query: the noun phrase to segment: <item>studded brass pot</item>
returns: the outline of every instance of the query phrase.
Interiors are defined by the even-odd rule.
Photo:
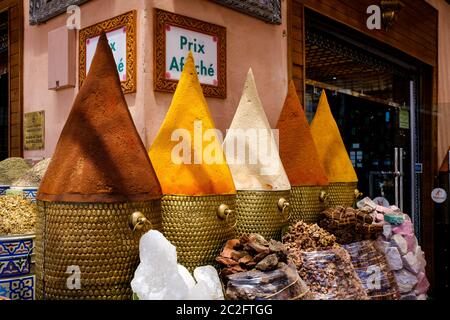
[[[357,182],[352,182],[350,183],[330,183],[328,190],[329,200],[329,207],[342,206],[346,207],[350,207],[354,205],[356,200],[361,195],[357,189]]]
[[[290,224],[294,224],[301,220],[306,223],[313,224],[318,222],[320,213],[326,208],[328,200],[327,186],[292,186],[290,199],[291,209],[291,213]]]
[[[290,190],[285,191],[238,191],[236,199],[236,217],[237,221],[236,230],[238,237],[244,234],[257,233],[268,239],[281,240],[281,232],[283,227],[288,224],[289,214],[289,202]]]
[[[189,196],[164,195],[162,199],[162,216],[164,235],[177,249],[178,262],[192,272],[196,267],[208,265],[215,265],[215,260],[226,241],[235,238],[235,227],[236,221],[234,209],[236,200],[235,195],[190,196]]]
[[[48,202],[38,201],[38,214],[36,244],[36,277],[37,281],[36,294],[38,299],[62,300],[70,299],[107,300],[105,299],[124,300],[132,298],[132,290],[130,284],[139,262],[139,252],[138,248],[140,236],[151,228],[161,231],[161,221],[160,200],[143,202],[104,204]]]

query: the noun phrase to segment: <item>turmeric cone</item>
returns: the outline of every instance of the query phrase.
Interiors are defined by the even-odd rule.
[[[230,171],[225,159],[220,140],[217,133],[199,82],[192,54],[189,53],[169,110],[149,153],[163,190],[162,207],[163,228],[166,238],[177,247],[178,261],[192,272],[196,267],[215,263],[215,258],[226,241],[234,237],[234,219],[235,195],[236,191]]]
[[[179,82],[169,109],[161,127],[150,149],[149,153],[164,194],[195,196],[225,194],[235,194],[235,189],[232,177],[223,152],[220,138],[214,133],[215,125],[202,92],[195,67],[193,56],[189,53]],[[207,140],[203,138],[211,132]]]
[[[333,117],[325,92],[323,90],[319,103],[316,114],[311,124],[311,132],[318,151],[320,161],[327,175],[330,185],[329,189],[330,205],[335,206],[339,205],[350,206],[354,203],[356,191],[358,179],[348,154],[341,136],[336,122]]]

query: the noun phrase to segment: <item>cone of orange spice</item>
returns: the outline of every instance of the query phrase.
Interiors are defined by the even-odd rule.
[[[326,192],[328,184],[328,178],[319,160],[319,156],[314,142],[308,122],[302,106],[298,97],[294,83],[291,81],[289,85],[288,91],[280,117],[277,124],[277,128],[279,131],[279,143],[280,155],[292,187],[290,201],[291,219],[290,223],[295,223],[301,220],[308,223],[314,223],[318,222],[319,215],[325,208]]]

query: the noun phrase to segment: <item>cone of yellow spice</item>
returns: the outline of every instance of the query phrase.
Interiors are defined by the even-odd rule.
[[[164,121],[150,149],[149,154],[153,164],[163,192],[162,205],[162,216],[164,233],[168,240],[176,246],[179,263],[192,270],[199,266],[213,264],[215,259],[224,243],[235,236],[234,228],[235,222],[234,208],[236,191],[215,126],[199,82],[192,54],[189,53],[172,101]]]
[[[161,189],[144,146],[135,127],[123,94],[114,58],[104,32],[99,40],[90,71],[76,98],[38,192],[38,213],[36,239],[36,295],[38,299],[96,299],[132,299],[130,282],[139,263],[139,237],[151,227],[161,230],[161,214],[160,207]],[[71,272],[80,271],[80,288],[70,288],[68,280]]]
[[[329,187],[328,191],[329,199],[329,206],[352,206],[359,194],[357,187],[358,179],[348,154],[341,136],[336,122],[332,115],[325,91],[323,89],[315,116],[311,124],[311,132],[318,151],[320,161],[327,175],[329,182]]]
[[[281,240],[281,233],[283,226],[287,224],[290,189],[290,184],[279,155],[277,144],[260,99],[252,70],[249,69],[240,102],[224,142],[227,159],[237,190],[236,210],[237,222],[236,228],[238,235],[257,233],[268,239]]]
[[[293,224],[301,220],[307,223],[317,223],[320,213],[325,209],[326,191],[328,187],[328,178],[320,162],[318,152],[314,142],[308,122],[302,106],[298,97],[294,83],[291,81],[289,85],[288,91],[281,114],[277,124],[277,128],[279,132],[280,155],[292,187],[290,199],[290,203],[291,223]]]

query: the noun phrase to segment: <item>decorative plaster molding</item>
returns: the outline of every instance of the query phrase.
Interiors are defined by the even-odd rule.
[[[282,24],[281,7],[281,0],[244,0],[246,1],[238,0],[209,0],[218,3],[236,10],[255,17],[259,19],[267,22],[273,24]]]
[[[29,13],[30,11],[29,24],[31,25],[35,25],[44,23],[54,17],[62,13],[66,12],[67,8],[72,5],[80,5],[90,0],[40,0],[30,0],[29,5],[30,3]]]

